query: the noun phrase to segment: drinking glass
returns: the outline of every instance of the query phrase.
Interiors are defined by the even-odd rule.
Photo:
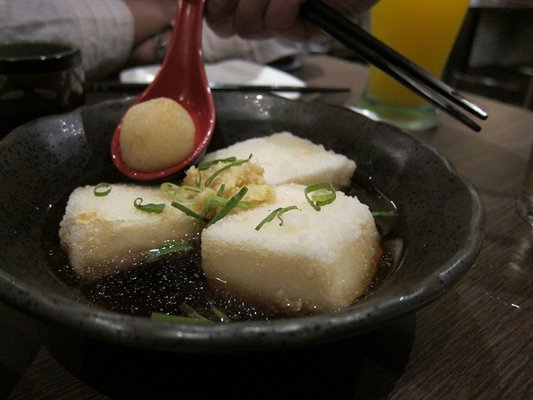
[[[437,77],[441,77],[469,6],[469,0],[381,0],[370,11],[370,29],[372,34],[418,65]],[[411,131],[427,130],[438,125],[438,114],[434,106],[372,65],[366,89],[357,104],[356,109],[373,119],[386,121],[403,129]]]

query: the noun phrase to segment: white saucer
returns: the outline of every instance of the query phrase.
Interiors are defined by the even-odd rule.
[[[244,85],[280,85],[301,87],[305,86],[305,82],[283,71],[268,66],[260,65],[249,61],[234,59],[211,64],[206,64],[206,74],[211,85],[223,84]],[[150,66],[137,67],[124,70],[121,72],[119,78],[122,83],[151,83],[160,69],[160,65],[148,65]],[[276,93],[284,97],[294,99],[299,98],[300,94],[296,92],[281,92]]]

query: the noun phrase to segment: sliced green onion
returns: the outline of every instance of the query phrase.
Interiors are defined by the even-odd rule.
[[[284,222],[283,218],[281,217],[282,215],[283,214],[289,211],[295,210],[299,210],[300,209],[296,206],[293,205],[288,207],[283,208],[277,213],[277,217],[280,221],[279,226],[283,226]]]
[[[280,221],[279,226],[283,226],[284,222],[283,218],[281,216],[285,213],[292,210],[299,210],[297,206],[293,205],[288,207],[283,208],[281,207],[274,210],[255,227],[255,230],[259,231],[265,224],[275,220],[273,219],[277,217]]]
[[[169,182],[165,182],[161,184],[160,189],[164,194],[175,200],[176,200],[176,197],[180,197],[184,194],[188,194],[188,192],[192,192],[194,194],[200,193],[201,189],[193,186],[185,185],[177,185]]]
[[[208,324],[215,323],[210,320],[203,317],[201,318],[190,317],[186,316],[174,315],[156,312],[151,312],[151,318],[152,320],[172,322],[185,323],[192,324],[190,323]]]
[[[236,157],[227,157],[229,158],[222,159],[218,159],[204,162],[199,165],[198,165],[197,169],[201,171],[209,169],[212,166],[218,163],[227,163],[236,161]]]
[[[201,215],[185,205],[174,200],[171,205],[189,216],[210,224],[215,222],[227,215],[233,208],[248,208],[253,206],[253,202],[245,201],[241,201],[248,190],[246,187],[242,187],[239,192],[229,199],[224,198],[216,195],[205,200],[205,215]],[[216,208],[220,208],[219,212],[215,215],[210,222],[206,216],[211,210]],[[218,192],[219,193],[221,192],[220,188]]]
[[[241,200],[245,195],[249,189],[246,187],[242,187],[239,192],[232,196],[215,216],[211,220],[208,224],[209,225],[216,223],[219,220],[223,218],[234,208],[238,205]]]
[[[94,195],[98,197],[102,197],[106,196],[110,193],[112,189],[110,184],[106,182],[99,182],[94,188],[94,192],[93,190]]]
[[[253,206],[254,204],[254,202],[250,201],[238,201],[235,207],[238,208],[249,208]]]
[[[227,170],[233,167],[241,165],[247,162],[252,158],[252,154],[250,154],[248,158],[249,159],[243,159],[234,161],[229,164],[228,164],[214,172],[205,182],[204,186],[207,187],[211,184],[214,179]]]
[[[220,322],[227,323],[231,321],[231,320],[227,314],[221,309],[213,305],[212,304],[210,308],[213,313],[220,321]]]
[[[374,218],[379,217],[393,217],[397,216],[397,211],[395,210],[390,210],[388,211],[372,211],[371,213]]]
[[[181,191],[181,187],[178,185],[168,182],[164,182],[160,185],[160,189],[162,193],[166,195],[172,199],[174,199],[177,194]]]
[[[220,186],[218,191],[217,192],[216,196],[222,197],[220,196],[222,196],[225,189],[225,184],[221,184],[221,186]]]
[[[143,199],[139,197],[134,200],[134,206],[138,209],[144,212],[151,213],[158,213],[158,214],[163,212],[165,206],[166,205],[162,203],[158,204],[150,203],[146,204],[142,204],[143,200]]]
[[[207,213],[208,212],[212,209],[223,207],[226,205],[229,200],[224,198],[217,195],[212,197],[205,200],[205,205]],[[239,201],[235,206],[235,207],[240,208],[248,208],[252,207],[254,203],[250,201]]]
[[[188,204],[186,205],[192,204],[194,198],[197,194],[201,193],[202,190],[197,187],[185,185],[178,185],[168,182],[163,182],[160,187],[161,192],[172,200],[181,203]]]
[[[304,191],[305,192],[305,196],[310,205],[317,211],[320,211],[322,206],[329,204],[335,201],[336,197],[336,190],[330,182],[325,181],[307,186]]]
[[[187,317],[192,318],[194,318],[207,323],[210,323],[214,322],[210,320],[199,313],[192,307],[185,303],[180,304],[180,309],[185,313]]]
[[[165,244],[157,248],[151,249],[147,251],[147,257],[146,262],[152,262],[166,255],[175,253],[189,251],[194,247],[190,243],[184,240],[180,240],[178,241],[173,241]]]
[[[259,231],[262,227],[264,225],[267,223],[271,222],[276,216],[277,214],[282,208],[281,207],[276,209],[267,215],[255,228],[255,230]]]
[[[220,207],[222,207],[227,203],[227,199],[217,196],[212,196],[214,197],[206,198],[205,201],[205,207],[207,212],[208,212],[212,209]]]
[[[173,201],[171,205],[181,211],[188,216],[195,218],[203,222],[207,223],[208,219],[205,217],[197,213],[191,209],[180,203]]]
[[[157,312],[151,312],[151,319],[154,320],[185,323],[190,323],[211,324],[217,322],[227,323],[231,321],[228,315],[221,309],[213,305],[210,306],[210,310],[216,319],[215,321],[202,315],[192,307],[183,302],[180,306],[181,311],[187,315],[173,315]]]

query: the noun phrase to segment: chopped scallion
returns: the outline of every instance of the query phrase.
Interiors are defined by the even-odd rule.
[[[305,189],[305,196],[310,205],[317,211],[320,211],[322,206],[330,204],[335,201],[336,197],[336,190],[330,182],[325,181],[307,186]]]
[[[112,189],[110,184],[106,182],[100,182],[95,186],[93,194],[98,197],[102,197],[106,196],[110,193]]]
[[[227,314],[224,311],[217,307],[213,305],[212,304],[210,308],[214,315],[218,318],[220,322],[227,323],[231,321],[231,320]]]
[[[197,219],[203,222],[207,223],[208,219],[204,216],[200,215],[191,209],[187,207],[180,203],[173,201],[171,205],[184,213],[189,216]]]
[[[152,320],[172,322],[181,323],[185,323],[192,324],[190,323],[208,324],[215,323],[209,319],[203,318],[187,317],[189,316],[172,315],[163,313],[155,312],[151,312],[151,318]]]
[[[207,213],[208,212],[213,209],[217,208],[221,208],[225,206],[229,200],[224,198],[217,195],[212,197],[205,200],[205,205]],[[248,208],[253,206],[253,202],[247,201],[239,201],[235,206],[235,207],[240,208]]]
[[[181,310],[185,313],[187,317],[192,318],[194,318],[200,321],[207,323],[214,323],[211,320],[203,316],[199,313],[192,307],[185,303],[182,303],[180,307]]]
[[[388,211],[372,211],[371,213],[374,218],[379,217],[393,217],[397,216],[397,214],[396,210],[390,210]]]
[[[165,244],[157,248],[151,249],[147,251],[147,257],[146,262],[152,262],[156,260],[165,255],[181,252],[190,251],[193,247],[191,244],[184,240],[180,240],[178,241],[173,241]]]
[[[247,159],[236,160],[228,164],[214,172],[205,182],[204,186],[207,187],[212,183],[214,179],[227,170],[233,167],[241,165],[247,162],[252,158],[252,154],[251,153]]]
[[[225,184],[222,184],[219,188],[217,192],[216,196],[220,196],[220,197],[222,196],[225,189]]]
[[[245,195],[249,189],[246,187],[242,187],[235,195],[231,197],[216,215],[209,221],[208,225],[214,224],[219,220],[223,218],[234,208],[238,205],[241,200]]]
[[[283,226],[284,222],[283,218],[281,216],[285,213],[292,210],[299,210],[297,206],[291,205],[293,206],[286,207],[284,208],[280,207],[274,210],[255,227],[255,230],[259,231],[265,224],[275,220],[273,219],[277,217],[280,221],[279,226]]]
[[[201,171],[209,169],[212,166],[218,163],[227,163],[236,161],[236,157],[227,157],[229,158],[222,159],[218,159],[204,162],[199,165],[198,165],[197,169]]]
[[[183,323],[188,323],[211,324],[216,322],[227,323],[231,321],[228,315],[221,309],[213,305],[210,306],[209,310],[212,314],[212,318],[208,318],[201,314],[188,304],[184,303],[180,305],[181,311],[186,315],[174,315],[158,312],[151,312],[151,319],[154,320]]]
[[[134,206],[138,209],[144,212],[151,213],[158,213],[158,214],[163,212],[165,206],[166,205],[162,203],[158,204],[153,203],[143,204],[142,205],[143,199],[139,197],[134,200]]]
[[[209,198],[205,199],[205,206],[207,213],[211,210],[219,207],[223,207],[227,202],[227,200],[217,195]]]
[[[182,203],[187,203],[191,201],[196,195],[202,191],[202,190],[197,187],[185,185],[178,185],[168,182],[163,182],[160,187],[161,192],[172,200]]]

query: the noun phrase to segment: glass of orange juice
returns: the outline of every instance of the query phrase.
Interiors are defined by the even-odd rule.
[[[470,0],[381,0],[371,9],[370,16],[371,33],[403,55],[437,77],[441,77],[454,44],[467,12]],[[438,114],[434,106],[377,68],[372,66],[366,88],[355,109],[373,119],[385,121],[409,131],[417,131],[430,129],[438,124]]]

